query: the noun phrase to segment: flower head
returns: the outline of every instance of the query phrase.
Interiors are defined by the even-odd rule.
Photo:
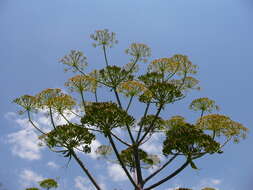
[[[36,97],[34,96],[28,95],[24,95],[20,97],[13,100],[13,102],[21,106],[26,111],[31,111],[36,109],[38,105],[38,102]],[[19,111],[20,114],[24,113],[24,111],[20,110],[22,111]]]
[[[147,62],[147,57],[150,57],[151,53],[151,49],[146,45],[141,43],[132,43],[129,48],[125,50],[126,53],[134,57],[134,60],[138,60],[140,61]]]
[[[68,80],[65,84],[65,86],[69,87],[71,91],[75,91],[80,92],[87,91],[94,92],[96,90],[97,86],[97,82],[96,78],[92,77],[93,76],[83,75],[76,75]]]
[[[191,109],[197,111],[199,110],[209,112],[209,113],[216,110],[219,110],[219,108],[215,103],[215,101],[210,99],[206,97],[202,98],[200,98],[193,100],[189,107]]]
[[[94,43],[93,44],[94,47],[100,46],[109,47],[113,47],[113,45],[118,43],[119,42],[115,39],[115,35],[116,36],[114,32],[109,32],[108,29],[103,29],[105,30],[99,30],[95,31],[95,34],[92,34],[90,37],[96,42]]]
[[[148,90],[143,83],[137,82],[139,81],[128,81],[124,82],[119,85],[117,90],[122,93],[126,95],[127,97],[132,96],[137,96],[142,94],[143,93]]]
[[[84,55],[81,51],[71,50],[71,52],[67,55],[66,55],[59,61],[64,64],[68,66],[68,68],[65,68],[65,71],[72,70],[74,72],[79,71],[83,71],[86,66],[88,65],[87,61],[87,57],[85,56]]]

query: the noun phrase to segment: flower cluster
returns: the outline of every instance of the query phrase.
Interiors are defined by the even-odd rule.
[[[200,98],[193,100],[189,107],[191,109],[195,111],[198,111],[199,110],[204,112],[205,111],[210,113],[216,110],[219,110],[219,106],[215,104],[215,101],[210,99],[206,97],[202,98]]]
[[[134,57],[133,61],[137,61],[136,60],[140,61],[147,62],[147,57],[150,57],[151,53],[151,50],[147,45],[139,43],[132,43],[129,48],[125,50],[126,53]]]
[[[122,82],[119,86],[118,85],[117,91],[124,94],[125,96],[129,97],[134,96],[138,96],[142,94],[143,93],[148,90],[143,83],[133,80],[131,81]]]
[[[196,125],[200,128],[200,129],[205,130],[213,131],[216,137],[224,136],[228,139],[232,139],[231,138],[235,141],[233,142],[238,142],[241,138],[243,139],[245,138],[248,131],[248,129],[241,124],[232,120],[227,116],[218,114],[212,114],[204,116],[198,120]]]
[[[65,68],[65,71],[72,70],[73,72],[80,71],[82,72],[86,67],[88,65],[87,60],[87,59],[81,51],[71,50],[70,54],[67,55],[63,57],[60,61],[60,62],[69,67]]]
[[[43,134],[40,138],[45,141],[48,146],[52,148],[57,147],[64,147],[68,149],[71,149],[76,148],[80,146],[85,146],[86,148],[86,152],[90,152],[90,147],[87,145],[90,145],[93,140],[95,139],[95,135],[94,135],[87,130],[87,129],[75,124],[67,124],[65,125],[60,125],[48,133],[44,135]]]
[[[92,45],[95,47],[99,46],[108,47],[113,47],[113,45],[118,43],[119,42],[115,39],[115,35],[116,36],[114,32],[110,32],[106,29],[102,30],[99,30],[95,31],[95,34],[92,34],[90,37],[95,41],[97,41]]]
[[[73,93],[73,91],[80,92],[87,91],[94,92],[96,90],[97,86],[97,79],[91,76],[87,75],[76,75],[68,80],[65,84],[65,86],[69,87],[69,88]]]
[[[26,111],[32,111],[36,110],[37,106],[38,106],[38,102],[36,97],[34,96],[28,95],[24,95],[20,97],[13,100],[13,102],[21,106],[21,108],[22,106],[24,110],[20,110],[19,113],[22,114]]]
[[[131,116],[127,114],[127,112],[117,106],[117,104],[110,102],[101,102],[95,103],[97,102],[93,102],[91,103],[86,105],[85,108],[86,115],[82,116],[81,122],[86,125],[95,126],[101,130],[106,134],[108,134],[112,128],[126,126],[126,125],[130,126],[133,125],[134,120]]]
[[[165,73],[175,73],[179,70],[180,66],[180,63],[176,62],[173,62],[171,58],[159,58],[161,59],[156,59],[151,62],[148,67],[148,71],[150,72]]]
[[[203,152],[213,153],[218,151],[220,147],[220,144],[212,139],[212,137],[206,134],[200,129],[199,130],[196,126],[186,123],[183,125],[175,126],[166,132],[166,138],[164,142],[163,152],[166,156],[174,152],[181,153],[187,156],[188,157],[192,155],[197,155],[202,152],[205,151]]]

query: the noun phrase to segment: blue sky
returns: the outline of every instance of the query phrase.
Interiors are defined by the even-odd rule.
[[[170,114],[178,114],[183,115],[191,121],[198,116],[187,109],[188,103],[194,98],[207,96],[215,100],[221,108],[221,113],[229,116],[233,119],[242,123],[250,129],[252,125],[252,104],[253,90],[252,84],[253,36],[253,2],[249,0],[144,0],[85,0],[0,0],[0,80],[3,84],[0,96],[1,103],[0,112],[0,147],[1,153],[0,180],[7,189],[23,189],[28,185],[34,185],[35,181],[47,177],[58,178],[61,190],[68,189],[85,190],[87,180],[73,161],[67,166],[67,160],[60,156],[43,149],[39,149],[34,142],[36,138],[34,131],[28,129],[23,117],[16,115],[17,107],[10,102],[15,98],[26,93],[34,94],[45,88],[61,88],[70,75],[63,72],[63,66],[57,61],[72,49],[77,49],[82,51],[87,55],[90,69],[103,68],[101,51],[92,47],[89,35],[98,29],[106,28],[116,33],[119,44],[110,51],[110,60],[115,64],[123,65],[128,62],[128,58],[123,51],[133,42],[139,42],[147,44],[152,48],[152,59],[161,57],[170,56],[177,53],[188,55],[191,61],[199,66],[198,78],[203,89],[199,92],[192,92],[184,102],[174,107]],[[213,186],[222,190],[251,190],[253,173],[252,152],[253,137],[250,132],[248,138],[237,145],[229,144],[224,150],[224,154],[207,156],[196,162],[201,170],[195,171],[188,169],[173,180],[162,186],[160,190],[171,188],[180,185],[198,190],[203,185]],[[114,175],[118,170],[117,165],[109,168],[108,164],[100,160],[94,159],[94,155],[83,157],[88,166],[92,166],[100,182],[109,190],[118,185],[123,188],[126,183],[124,176]],[[35,119],[42,125],[46,125],[46,120],[42,116]],[[108,176],[113,182],[108,182]]]

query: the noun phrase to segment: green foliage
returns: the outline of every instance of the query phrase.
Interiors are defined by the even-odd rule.
[[[61,125],[57,126],[55,129],[46,134],[41,136],[40,138],[43,139],[50,148],[61,147],[63,147],[67,149],[67,150],[71,150],[80,146],[83,146],[84,152],[88,153],[89,151],[90,153],[90,146],[91,142],[95,139],[95,135],[91,133],[90,133],[88,129],[82,127],[82,126],[70,123],[71,124]]]
[[[133,76],[129,74],[129,71],[127,71],[123,68],[121,68],[117,66],[108,66],[105,68],[100,70],[99,73],[99,79],[101,82],[102,80],[104,84],[110,87],[116,88],[121,82],[125,82],[133,79]]]
[[[85,105],[85,107],[86,115],[83,116],[81,120],[82,124],[86,125],[95,126],[99,129],[103,131],[103,132],[107,137],[108,133],[110,133],[111,129],[119,127],[128,126],[132,126],[134,121],[133,117],[128,115],[127,112],[122,109],[118,107],[116,103],[108,102],[92,102]]]
[[[163,148],[163,152],[165,155],[169,155],[173,153],[181,153],[190,157],[193,155],[197,155],[202,152],[210,153],[211,154],[216,152],[219,150],[220,144],[212,139],[212,137],[206,134],[200,129],[199,130],[196,126],[186,123],[182,124],[184,125],[179,125],[169,128],[171,129],[166,132],[166,138],[163,144],[164,144]]]
[[[109,145],[101,145],[94,151],[103,158],[119,164],[136,190],[152,190],[175,176],[188,166],[197,169],[194,160],[208,154],[223,153],[222,148],[232,139],[235,143],[246,137],[248,129],[238,122],[234,121],[227,116],[213,113],[220,110],[215,101],[206,97],[193,100],[189,107],[191,111],[200,111],[200,116],[196,122],[188,123],[184,117],[178,115],[167,119],[163,118],[161,113],[167,111],[167,106],[185,98],[191,90],[200,90],[199,81],[195,77],[198,67],[192,63],[186,55],[177,54],[170,57],[164,57],[149,61],[148,59],[151,55],[151,50],[147,45],[140,43],[132,43],[125,53],[130,56],[129,62],[121,67],[109,64],[107,51],[118,42],[115,33],[104,30],[96,30],[91,36],[94,41],[93,45],[101,47],[105,63],[104,68],[86,73],[87,59],[82,52],[73,50],[59,61],[66,67],[65,71],[79,72],[64,84],[70,91],[78,94],[80,101],[73,98],[72,94],[63,93],[61,89],[45,89],[34,96],[26,95],[16,98],[14,102],[22,107],[21,113],[27,113],[30,123],[41,133],[40,137],[51,150],[62,154],[66,157],[73,158],[91,181],[97,190],[101,190],[99,185],[76,153],[77,150],[86,153],[91,151],[91,143],[97,138],[103,138],[103,142],[109,143]],[[183,157],[185,161],[180,167],[156,182],[149,186],[147,182],[179,157]],[[45,132],[31,120],[35,112],[41,110],[47,114],[52,126],[51,131]],[[143,145],[151,140],[159,132],[159,141],[163,143],[162,151],[157,154],[150,154],[144,150]],[[115,102],[113,99],[100,101],[99,95],[105,96],[105,89],[109,89],[115,97]],[[156,165],[157,170],[148,176],[142,171]],[[44,181],[42,188],[58,187],[51,181]],[[67,117],[69,113],[74,114],[81,120],[73,122]],[[57,125],[55,121],[56,116],[64,119],[66,124]],[[140,68],[145,69],[139,71],[139,63],[146,64]],[[95,100],[91,100],[90,93],[93,93]],[[120,131],[124,135],[118,135],[116,131]],[[143,108],[141,115],[136,113]],[[129,112],[134,110],[134,114]],[[183,190],[188,188],[179,188]]]
[[[159,158],[154,155],[148,155],[148,153],[141,149],[138,149],[138,156],[141,162],[143,168],[148,168],[154,165],[156,165],[160,162]],[[126,149],[121,151],[120,156],[123,162],[131,169],[136,168],[134,154],[134,148],[132,147],[130,147]]]
[[[33,187],[29,188],[24,189],[26,190],[39,190],[39,188]]]
[[[143,126],[143,130],[146,131],[149,129],[149,126],[152,121],[155,121],[151,129],[150,128],[150,133],[157,131],[159,131],[160,129],[160,131],[164,130],[165,124],[165,119],[164,121],[161,117],[157,117],[154,115],[148,115],[146,116],[141,118],[140,122],[138,124],[139,126]]]
[[[39,182],[38,183],[41,188],[48,190],[52,188],[57,188],[58,186],[57,180],[56,182],[54,179],[48,178],[49,179],[45,179]],[[31,187],[29,188],[24,189],[26,190],[40,190],[39,188],[35,187]]]
[[[53,179],[44,179],[43,181],[39,182],[40,187],[44,188],[44,189],[48,190],[52,188],[57,188],[58,187],[58,183]]]

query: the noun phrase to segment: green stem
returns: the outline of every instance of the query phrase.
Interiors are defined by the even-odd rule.
[[[96,89],[94,94],[95,96],[95,101],[98,102],[97,89]]]
[[[163,107],[163,104],[161,104],[158,109],[154,119],[153,120],[147,130],[142,137],[138,142],[138,144],[142,144],[141,143],[145,138],[153,127],[153,126],[155,123],[155,122],[159,115]]]
[[[181,172],[181,171],[187,167],[190,162],[189,161],[188,159],[182,166],[168,176],[154,184],[144,189],[145,190],[150,190],[162,184],[175,176]]]
[[[127,106],[126,111],[127,113],[129,109],[133,99],[133,97],[132,95]]]
[[[28,117],[29,122],[33,125],[32,126],[36,129],[41,133],[45,135],[47,134],[44,132],[39,128],[35,125],[31,118],[30,113],[31,112],[27,111]]]
[[[169,160],[161,167],[158,169],[144,180],[144,184],[145,183],[148,181],[160,172],[174,160],[178,155],[177,154],[175,155]]]
[[[49,109],[50,119],[54,129],[56,129],[56,128],[53,118],[52,112],[52,108],[50,106]]]
[[[101,190],[101,189],[98,184],[95,180],[93,176],[91,175],[89,171],[84,165],[82,162],[77,156],[74,151],[75,150],[71,150],[71,154],[74,158],[85,173],[96,188],[97,190]]]
[[[133,185],[135,188],[139,188],[138,187],[129,173],[130,172],[126,169],[125,165],[121,159],[118,151],[113,140],[110,133],[109,135],[108,133],[109,140],[115,153],[118,160],[122,168],[126,174],[130,181]]]
[[[148,102],[144,113],[143,118],[145,118],[148,112],[149,106],[150,106],[150,102]],[[143,124],[142,124],[139,129],[138,134],[136,140],[137,143],[140,137],[141,132],[142,130]]]
[[[80,91],[82,101],[83,107],[84,112],[85,110],[85,103],[84,96],[82,91]]]

